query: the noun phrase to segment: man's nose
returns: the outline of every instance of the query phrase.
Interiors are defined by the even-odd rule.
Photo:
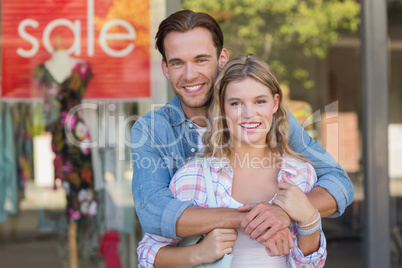
[[[197,72],[195,67],[190,64],[187,64],[185,67],[184,74],[183,74],[185,79],[188,81],[190,81],[194,80],[197,76]]]

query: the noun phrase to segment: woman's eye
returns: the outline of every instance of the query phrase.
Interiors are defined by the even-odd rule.
[[[266,103],[266,100],[259,100],[255,103],[259,104],[263,104]]]
[[[236,106],[240,105],[240,102],[233,102],[232,101],[231,106]]]

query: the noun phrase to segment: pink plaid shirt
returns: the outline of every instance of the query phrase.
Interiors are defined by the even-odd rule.
[[[204,207],[208,207],[206,190],[203,173],[202,162],[196,159],[192,159],[177,172],[172,179],[169,188],[177,199],[182,200],[191,200],[195,206]],[[281,164],[281,169],[278,175],[278,182],[282,181],[282,174],[293,181],[304,193],[310,192],[317,180],[315,170],[309,163],[301,161],[293,157],[286,155]],[[212,179],[218,206],[222,207],[226,207],[230,204],[233,176],[233,171],[229,164],[216,158],[207,158],[210,165]],[[327,256],[326,245],[326,239],[321,229],[320,247],[317,251],[305,257],[297,245],[297,235],[295,223],[291,222],[291,233],[296,235],[295,243],[295,247],[291,249],[288,255],[288,267],[323,267]],[[139,267],[154,267],[155,256],[160,248],[167,245],[171,245],[176,246],[180,241],[146,233],[139,245],[137,249],[139,261]]]

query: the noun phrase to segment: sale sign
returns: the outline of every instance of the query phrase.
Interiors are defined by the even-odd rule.
[[[150,97],[150,0],[20,0],[2,0],[2,82],[1,97],[12,99],[43,98],[42,93],[32,85],[33,70],[38,65],[50,59],[55,48],[56,42],[60,42],[62,47],[67,50],[71,57],[88,60],[91,64],[93,76],[86,91],[85,98],[100,99],[129,99]]]

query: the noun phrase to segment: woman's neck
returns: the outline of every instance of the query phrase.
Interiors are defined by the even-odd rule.
[[[262,148],[256,148],[251,146],[242,145],[238,147],[234,146],[232,155],[230,158],[230,160],[232,167],[239,166],[258,168],[261,167],[267,167],[271,165],[278,157],[273,150],[266,146]],[[241,165],[235,165],[239,163]]]

